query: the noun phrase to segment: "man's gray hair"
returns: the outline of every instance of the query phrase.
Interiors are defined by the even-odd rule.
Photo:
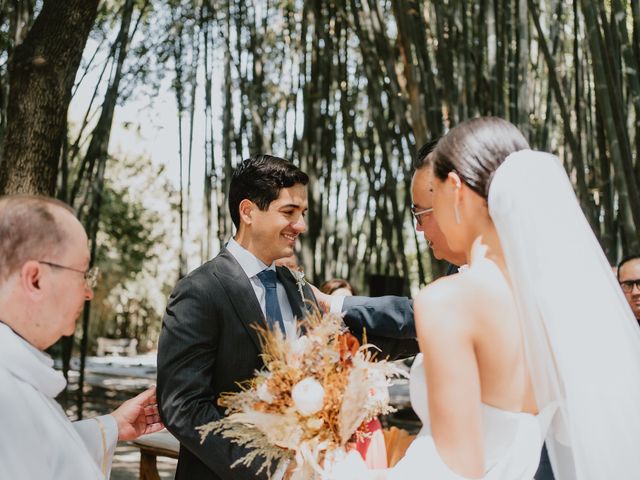
[[[13,195],[0,197],[0,282],[4,282],[28,260],[42,260],[62,250],[67,234],[58,223],[53,212],[55,208],[60,208],[75,215],[73,209],[63,202],[49,197],[33,195]]]

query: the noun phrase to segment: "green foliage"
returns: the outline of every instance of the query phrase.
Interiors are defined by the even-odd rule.
[[[142,157],[133,159],[111,159],[103,195],[95,262],[102,272],[92,305],[92,321],[90,325],[90,338],[94,341],[99,336],[118,338],[137,338],[142,350],[155,347],[161,323],[161,316],[168,292],[176,278],[166,272],[176,268],[166,255],[172,256],[171,220],[174,211],[171,201],[171,189],[164,181],[163,169],[152,164],[148,159]],[[177,259],[177,254],[173,252],[173,258]]]
[[[153,236],[152,225],[160,221],[154,211],[149,211],[137,200],[132,198],[126,189],[118,188],[107,182],[103,194],[100,225],[101,239],[98,245],[96,262],[107,270],[119,275],[122,279],[133,278],[142,269],[144,262],[150,258],[149,250],[160,239]]]

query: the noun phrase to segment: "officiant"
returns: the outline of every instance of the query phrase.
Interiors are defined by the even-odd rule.
[[[143,434],[155,432],[163,428],[158,416],[154,387],[126,402],[111,414],[72,423],[54,399],[67,385],[63,375],[52,368],[53,360],[43,352],[63,336],[74,333],[76,320],[87,301],[92,299],[97,272],[89,268],[90,258],[86,233],[70,207],[59,201],[45,197],[20,195],[0,198],[0,426],[0,479],[108,479],[113,454],[118,440],[132,440]]]

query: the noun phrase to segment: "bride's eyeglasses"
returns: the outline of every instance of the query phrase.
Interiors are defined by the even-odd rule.
[[[410,209],[413,216],[418,224],[418,225],[422,226],[422,215],[428,214],[432,213],[433,209],[433,207],[428,208],[418,211],[417,210],[415,206],[416,205],[412,205]]]
[[[629,280],[620,282],[620,285],[622,289],[625,293],[629,293],[632,292],[634,287],[638,288],[640,291],[640,279],[632,279],[634,280]]]

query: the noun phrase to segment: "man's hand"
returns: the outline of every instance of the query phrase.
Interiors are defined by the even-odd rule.
[[[118,430],[118,440],[132,440],[142,435],[156,432],[164,428],[159,416],[156,397],[156,387],[153,386],[135,397],[126,401],[111,414],[117,422]]]
[[[309,283],[308,284],[312,290],[315,297],[322,312],[322,313],[326,313],[330,311],[331,303],[331,296],[327,294],[323,293],[316,287],[313,284]]]

